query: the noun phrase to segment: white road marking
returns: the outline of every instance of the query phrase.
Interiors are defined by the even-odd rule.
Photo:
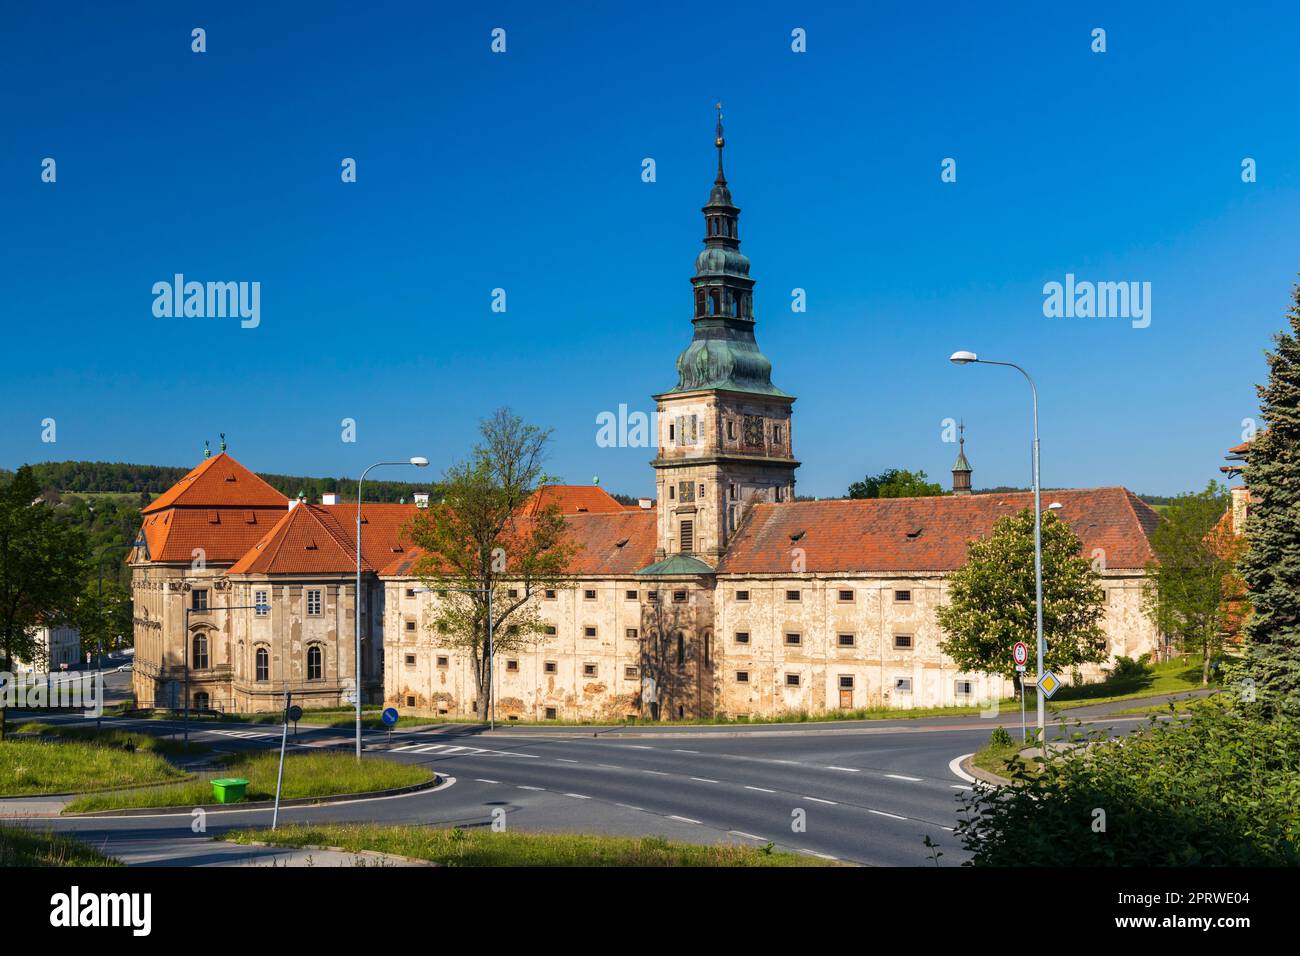
[[[402,752],[412,750],[419,746],[418,744],[408,744],[394,748],[389,752],[397,753],[395,752]]]
[[[856,768],[850,768],[839,766],[830,765],[825,768],[828,769],[846,772],[861,772]]]
[[[789,760],[781,759],[776,759],[772,758],[768,762],[780,764],[791,765],[799,765],[798,761]]]
[[[690,777],[691,780],[695,781],[715,784],[719,782],[719,781],[713,779],[696,777]]]
[[[961,763],[974,755],[974,753],[954,757],[949,764],[949,769],[954,775],[967,782],[972,784],[977,782],[976,778],[960,768]]]
[[[701,825],[701,821],[676,815],[669,815],[668,819],[671,819],[690,824]]]
[[[643,808],[631,805],[620,803],[615,803],[616,806],[640,812],[644,812]]]
[[[653,775],[669,775],[665,772],[653,770],[643,770],[642,772]]]
[[[898,774],[889,773],[884,775],[889,778],[911,782],[923,782],[923,778],[919,778]]]
[[[672,751],[677,753],[694,754],[699,754],[700,752],[692,750],[679,749],[675,749]]]
[[[499,781],[481,778],[476,778],[476,782],[479,782],[487,784],[498,784]]]
[[[897,820],[906,820],[906,817],[873,809],[869,809],[868,812],[874,814]]]
[[[836,857],[810,850],[797,848],[797,852],[808,855],[828,860],[837,861]]]
[[[520,785],[516,788],[520,789],[532,791],[544,791],[545,788],[533,786],[524,785]]]
[[[646,745],[623,745],[631,749],[635,749],[650,750],[655,749],[651,747]]]
[[[734,830],[729,830],[728,833],[736,836],[761,842],[770,842],[763,837],[742,831]]]
[[[954,789],[973,792],[974,788],[971,786],[963,784],[958,784],[956,785],[949,785]]]
[[[809,796],[804,796],[802,799],[829,805],[838,805],[835,801]]]
[[[555,758],[560,762],[575,764],[579,763],[579,761],[573,759],[565,758]]]
[[[566,793],[565,795],[572,798],[584,800],[590,799],[590,797],[588,796],[575,793]]]
[[[744,789],[755,791],[767,793],[775,793],[775,790],[759,787],[746,785]]]
[[[616,765],[600,764],[595,765],[600,768],[609,769],[624,769]]]

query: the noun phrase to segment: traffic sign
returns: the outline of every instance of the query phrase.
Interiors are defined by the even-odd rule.
[[[1026,663],[1028,658],[1028,646],[1023,642],[1018,642],[1014,645],[1013,652],[1014,660],[1019,669],[1023,669],[1023,667]]]
[[[296,723],[301,719],[303,712],[302,708],[297,705],[293,705],[288,708],[287,715],[289,720]]]
[[[391,707],[384,710],[381,715],[382,722],[388,727],[392,727],[398,722],[399,716],[398,711]]]
[[[1026,670],[1026,664],[1017,664],[1015,668],[1016,671],[1021,674],[1024,674]]]
[[[1050,699],[1062,684],[1059,680],[1052,672],[1048,671],[1041,676],[1037,682],[1037,686],[1046,698]]]

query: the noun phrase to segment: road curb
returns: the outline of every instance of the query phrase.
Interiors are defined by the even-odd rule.
[[[981,782],[1000,787],[1012,784],[1012,780],[976,767],[969,757],[959,763],[960,768],[965,772]]]
[[[444,865],[427,860],[370,850],[353,850],[341,847],[317,845],[296,845],[292,846],[261,841],[246,841],[242,842],[224,839],[218,840],[236,846],[253,846],[288,852],[299,851],[328,851],[368,858],[376,858],[401,862],[416,866],[438,867]]]
[[[196,809],[207,811],[225,811],[235,809],[269,809],[275,806],[275,800],[263,800],[228,804],[204,804],[180,807],[138,807],[74,813],[60,813],[60,818],[71,819],[105,817],[160,815],[171,815],[188,816]],[[444,781],[443,776],[435,774],[432,779],[423,783],[400,788],[316,797],[295,798],[280,801],[280,807],[325,806],[365,799],[398,796],[438,788]]]

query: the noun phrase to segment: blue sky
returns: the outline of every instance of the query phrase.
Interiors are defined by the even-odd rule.
[[[863,4],[745,3],[432,5],[144,3],[14,7],[0,41],[0,210],[6,347],[0,358],[0,465],[79,458],[190,466],[223,430],[236,457],[257,471],[354,476],[371,461],[423,453],[438,467],[466,453],[480,419],[502,404],[555,429],[552,472],[632,494],[651,492],[650,448],[598,448],[596,415],[622,405],[649,412],[692,333],[690,280],[714,167],[712,103],[725,101],[728,172],[753,273],[758,337],[779,386],[797,396],[793,432],[800,494],[840,495],[852,479],[890,467],[922,468],[946,482],[956,448],[940,439],[943,418],[965,418],[976,487],[1028,483],[1028,391],[1013,371],[948,364],[957,347],[1024,364],[1039,380],[1045,484],[1063,486],[1121,485],[1164,495],[1203,486],[1253,414],[1269,338],[1282,327],[1300,257],[1300,152],[1294,46],[1300,14],[1284,5],[1140,4]],[[192,280],[261,282],[261,326],[243,330],[236,319],[155,318],[151,286],[180,272]],[[1043,317],[1043,284],[1070,273],[1082,280],[1151,282],[1151,321]],[[357,183],[340,182],[342,158],[357,159]],[[191,28],[207,30],[207,53],[191,53]],[[1242,158],[1257,160],[1258,182],[1241,182]],[[506,29],[507,53],[489,51],[494,27]],[[43,158],[57,160],[57,183],[41,183]],[[807,313],[790,311],[793,288],[807,290]],[[807,53],[791,52],[793,28],[807,30]],[[341,419],[357,420],[357,442],[341,441]],[[1106,29],[1106,53],[1090,52],[1093,28]],[[642,158],[655,158],[657,182],[641,182]],[[506,289],[507,312],[491,312],[492,289]],[[57,421],[57,443],[41,442],[44,418]],[[940,163],[955,158],[957,182],[942,183]]]

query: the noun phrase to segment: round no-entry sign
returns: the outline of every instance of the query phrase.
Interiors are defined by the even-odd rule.
[[[1028,646],[1023,642],[1018,642],[1014,645],[1013,652],[1014,660],[1017,665],[1023,665],[1027,662],[1028,654]]]

